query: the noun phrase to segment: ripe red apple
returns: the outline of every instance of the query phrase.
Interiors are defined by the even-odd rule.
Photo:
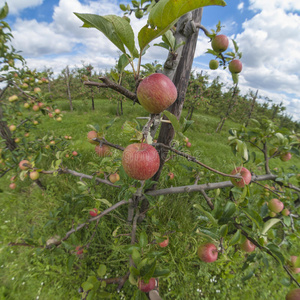
[[[22,160],[19,164],[19,168],[22,170],[26,170],[30,167],[25,166],[24,164],[30,165],[29,161],[27,160]]]
[[[41,109],[44,105],[44,103],[40,102],[39,101],[38,105]]]
[[[75,151],[73,151],[72,154],[73,156],[77,156],[79,154]]]
[[[163,241],[164,242],[159,243],[159,246],[163,248],[168,246],[169,242],[169,237],[166,237],[168,238]]]
[[[282,213],[283,216],[287,216],[290,215],[290,211],[286,208],[284,209],[283,209],[281,213]]]
[[[35,105],[32,107],[33,111],[38,111],[39,110],[39,106],[37,105]]]
[[[10,189],[15,189],[16,188],[16,184],[15,183],[11,183],[9,186]]]
[[[229,64],[229,71],[232,73],[236,74],[241,72],[242,70],[242,65],[241,61],[237,59],[233,59]]]
[[[155,287],[156,281],[155,283],[155,278],[150,278],[149,282],[147,283],[145,282],[141,279],[139,279],[138,283],[138,287],[142,292],[146,292],[146,293],[154,289]]]
[[[144,79],[139,85],[137,91],[137,96],[140,103],[149,113],[153,114],[157,114],[161,112],[167,108],[174,103],[177,98],[177,90],[175,86],[171,80],[165,75],[160,73],[154,73]]]
[[[269,201],[268,206],[271,211],[275,213],[278,213],[282,211],[284,207],[284,204],[279,200],[275,198],[274,198]]]
[[[48,116],[51,118],[53,118],[53,114],[52,113],[48,113]]]
[[[174,173],[170,172],[168,174],[170,180],[173,180],[174,178]]]
[[[218,52],[219,53],[223,52],[227,49],[229,45],[229,41],[226,35],[220,34],[221,35],[216,35],[212,40],[211,45],[214,51]]]
[[[219,61],[214,59],[210,60],[209,64],[209,68],[212,70],[214,70],[218,69],[219,65]]]
[[[290,257],[291,263],[291,271],[295,274],[296,274],[300,273],[300,268],[296,267],[295,265],[297,260],[297,256],[292,256]]]
[[[284,162],[288,161],[292,158],[292,154],[289,152],[285,152],[287,153],[282,153],[280,156],[281,161],[285,161]]]
[[[234,185],[241,188],[247,185],[251,182],[251,174],[249,170],[243,167],[237,167],[230,173],[233,175],[241,175],[242,177],[242,179],[230,178],[231,181],[233,185]]]
[[[250,252],[249,253],[254,251],[256,247],[252,242],[247,239],[240,245],[240,248],[246,252]]]
[[[210,263],[216,261],[218,257],[218,253],[217,249],[215,245],[211,243],[209,243],[199,247],[197,253],[200,259],[204,262]]]
[[[77,246],[76,249],[77,252],[76,253],[78,256],[82,254],[83,253],[83,249],[81,249],[81,246]]]
[[[55,109],[54,111],[56,114],[60,114],[61,111],[59,109]]]
[[[98,215],[98,211],[95,207],[94,209],[90,210],[89,213],[92,217],[94,217]]]
[[[296,288],[298,289],[294,289],[288,292],[288,294],[286,296],[285,300],[299,300],[300,298],[300,288]]]
[[[192,145],[190,142],[187,142],[186,145],[186,147],[190,148]]]
[[[95,146],[95,150],[96,154],[100,157],[104,157],[111,156],[112,152],[111,154],[110,147],[108,146],[103,144],[102,146],[100,145]]]
[[[90,141],[90,143],[98,145],[99,143],[100,142],[94,141],[93,142],[93,138],[98,138],[98,133],[95,131],[90,131],[89,133],[88,131],[87,138],[89,143]]]
[[[118,173],[114,173],[109,176],[109,180],[113,183],[114,183],[120,180],[120,177]]]
[[[35,171],[30,172],[30,175],[29,175],[32,180],[37,180],[39,177],[39,172]]]
[[[144,144],[134,143],[126,147],[123,153],[122,160],[122,164],[124,169],[128,176],[134,179],[141,180],[146,180],[150,178],[158,171],[160,164],[160,160],[159,155],[156,149],[152,146],[148,144],[142,143]]]

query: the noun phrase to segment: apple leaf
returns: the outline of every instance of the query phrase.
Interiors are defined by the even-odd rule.
[[[147,24],[139,31],[138,36],[139,44],[141,52],[151,41],[167,32],[176,22],[179,18],[190,11],[194,10],[201,7],[212,5],[217,5],[224,6],[226,5],[225,1],[221,0],[175,0],[161,0],[153,6],[149,14]]]
[[[74,13],[77,17],[83,21],[84,23],[82,27],[91,28],[95,28],[102,32],[122,53],[126,53],[125,46],[129,51],[133,57],[137,57],[137,51],[135,46],[134,37],[134,33],[132,28],[129,22],[123,18],[115,15],[111,15],[101,16],[93,14]]]
[[[193,206],[201,211],[211,222],[214,226],[218,226],[216,225],[218,224],[216,219],[208,212],[199,204],[197,204],[193,205]]]
[[[277,259],[280,264],[283,265],[285,261],[284,257],[281,252],[280,248],[276,245],[272,243],[271,243],[267,245],[267,247]]]
[[[279,222],[281,222],[281,220],[276,218],[273,218],[265,222],[261,232],[262,235],[266,234],[269,229]]]
[[[152,276],[154,277],[158,277],[165,276],[169,275],[170,271],[169,269],[156,269],[153,274]]]
[[[88,291],[92,289],[94,287],[92,283],[85,281],[87,282],[82,283],[81,287],[82,287],[84,291]]]
[[[180,133],[181,131],[180,123],[179,122],[176,117],[176,116],[169,112],[169,111],[166,110],[162,113],[165,114],[168,119],[169,119],[172,124],[172,127],[173,125],[175,131],[177,132],[175,133]]]
[[[135,300],[149,300],[149,299],[146,294],[147,293],[142,292],[141,290],[137,289],[134,294],[132,298],[130,299]]]
[[[219,222],[220,226],[221,225],[228,223],[228,222],[232,216],[235,212],[236,211],[236,207],[234,203],[232,202],[227,202],[224,208],[224,211],[221,217],[218,222]]]
[[[148,243],[148,237],[145,231],[142,231],[140,234],[139,243],[141,248],[147,247],[146,246]]]
[[[136,266],[137,265],[141,262],[141,256],[138,250],[137,249],[133,249],[132,254],[132,256],[131,254],[133,260]]]
[[[224,237],[227,235],[228,231],[228,226],[229,225],[225,224],[221,226],[219,230],[221,236]]]
[[[106,273],[106,266],[104,264],[100,264],[98,269],[97,272],[98,276],[103,277]]]
[[[253,221],[253,225],[254,223],[258,229],[259,228],[263,227],[263,223],[264,224],[262,219],[260,215],[255,211],[250,209],[243,209],[243,212]]]
[[[236,232],[232,237],[229,242],[229,246],[231,246],[236,244],[240,241],[241,235],[240,230],[237,230]]]

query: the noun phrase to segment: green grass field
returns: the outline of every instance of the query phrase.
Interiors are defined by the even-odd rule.
[[[32,246],[15,246],[9,243],[42,244],[50,238],[56,235],[63,237],[73,224],[84,222],[88,217],[88,210],[94,207],[104,210],[106,206],[104,199],[113,204],[118,202],[119,190],[103,185],[95,185],[90,181],[67,175],[41,175],[41,181],[47,189],[43,190],[29,180],[17,181],[17,189],[11,191],[8,186],[12,171],[0,179],[1,198],[0,221],[0,300],[35,299],[51,300],[80,299],[79,288],[89,275],[93,275],[101,263],[107,265],[107,277],[117,277],[125,274],[128,269],[128,256],[123,250],[125,244],[130,244],[129,229],[126,223],[127,207],[122,207],[100,221],[97,230],[92,223],[87,230],[83,230],[74,234],[60,247],[49,250]],[[161,197],[151,200],[147,220],[147,232],[150,239],[152,232],[171,232],[169,245],[159,259],[160,264],[171,270],[171,275],[160,280],[160,288],[165,299],[283,299],[288,289],[285,285],[281,284],[283,270],[273,262],[266,271],[263,266],[257,266],[254,277],[245,282],[240,279],[245,275],[241,269],[245,255],[239,251],[235,252],[234,259],[242,263],[237,267],[232,267],[230,259],[224,256],[219,260],[218,264],[202,264],[196,255],[197,247],[205,238],[196,233],[195,222],[199,216],[199,211],[193,209],[193,204],[200,203],[206,205],[202,195],[195,193]],[[114,149],[113,162],[99,158],[94,153],[94,146],[87,142],[86,135],[89,130],[88,124],[103,126],[115,118],[115,123],[106,131],[106,140],[124,146],[129,145],[131,135],[122,132],[122,126],[126,120],[134,121],[137,116],[147,116],[146,112],[137,105],[133,106],[129,101],[124,104],[124,116],[115,117],[116,104],[99,98],[96,102],[95,112],[90,110],[91,105],[78,101],[74,102],[74,112],[70,113],[67,101],[57,103],[64,115],[61,123],[45,117],[40,125],[36,127],[29,138],[33,141],[42,135],[55,136],[72,136],[69,149],[77,151],[80,155],[74,159],[62,159],[68,168],[83,173],[90,174],[101,168],[105,161],[113,167],[120,165],[121,153]],[[193,118],[195,122],[186,134],[192,144],[191,148],[182,147],[182,151],[188,152],[195,156],[202,162],[222,172],[229,172],[237,165],[241,165],[241,159],[234,156],[228,144],[228,130],[239,125],[227,120],[221,133],[215,133],[218,118],[196,112]],[[158,187],[166,187],[193,184],[195,180],[195,172],[202,172],[199,182],[227,180],[181,158],[167,161]],[[75,246],[87,243],[93,232],[92,228],[97,231],[89,247],[80,259],[73,254]],[[294,164],[300,169],[300,158],[293,158],[289,163],[283,163],[278,158],[271,161],[271,168],[287,168]],[[113,299],[130,299],[135,288],[127,282],[119,295],[115,295]],[[262,165],[248,163],[249,168],[257,174],[263,174]],[[47,169],[50,155],[42,155],[39,167]],[[253,199],[261,199],[258,186],[254,191]],[[174,172],[175,178],[171,183],[167,175],[169,171]],[[112,285],[106,289],[111,292],[117,287]],[[143,223],[138,227],[138,233],[145,224]],[[225,193],[220,194],[226,202]],[[142,126],[146,121],[139,121]],[[150,244],[149,248],[158,247]],[[209,195],[214,196],[214,190]],[[258,154],[257,160],[262,159]]]

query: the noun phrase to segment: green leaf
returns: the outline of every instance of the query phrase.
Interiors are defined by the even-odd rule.
[[[237,230],[235,234],[233,236],[229,242],[229,246],[231,246],[236,244],[240,241],[241,235],[240,230]]]
[[[1,20],[5,18],[7,17],[5,16],[7,16],[9,12],[9,8],[6,2],[5,1],[5,5],[1,8],[0,13],[0,18]]]
[[[155,270],[152,276],[155,277],[157,277],[166,276],[170,274],[170,270],[168,269],[155,269]]]
[[[166,49],[169,50],[169,45],[163,42],[162,42],[158,44],[154,44],[154,46],[158,46]]]
[[[232,74],[232,79],[234,84],[238,84],[238,83],[239,79],[238,81],[239,77],[238,74],[234,73],[230,73]]]
[[[138,289],[139,290],[136,290],[132,298],[130,299],[135,300],[149,300],[149,298],[145,295],[147,294],[143,292]]]
[[[276,218],[272,218],[265,222],[261,232],[262,235],[266,234],[269,229],[279,222],[281,222],[281,220]]]
[[[175,23],[177,20],[179,18],[188,12],[196,9],[202,7],[212,5],[219,5],[224,6],[227,4],[222,0],[192,0],[194,1],[186,0],[161,0],[153,6],[149,14],[148,19],[147,25],[143,27],[140,31],[138,35],[139,44],[141,52],[151,41],[167,32]]]
[[[126,54],[122,54],[119,58],[117,66],[118,71],[121,73],[129,63],[129,60]]]
[[[196,232],[199,233],[201,233],[213,239],[214,240],[218,240],[219,238],[219,236],[214,232],[210,230],[201,228],[198,228]]]
[[[137,265],[141,262],[141,256],[138,250],[137,249],[133,249],[132,254],[132,256],[131,254],[133,260],[136,266]]]
[[[119,6],[122,11],[127,11],[127,9],[125,5],[124,4],[120,4]]]
[[[254,275],[254,271],[253,270],[249,270],[247,274],[243,277],[242,278],[241,280],[243,281],[247,281],[249,279]]]
[[[210,220],[213,225],[213,226],[217,226],[218,224],[217,220],[208,212],[199,204],[194,204],[193,206],[198,209]]]
[[[219,230],[221,236],[224,237],[227,235],[228,231],[228,226],[229,225],[225,224],[221,226]]]
[[[264,223],[261,217],[256,211],[249,209],[243,209],[243,211],[253,222],[257,227],[258,228],[260,228],[264,226]]]
[[[227,224],[230,219],[235,212],[236,211],[236,207],[234,203],[232,202],[227,202],[224,208],[224,211],[220,219],[219,218],[219,223],[220,225]]]
[[[175,42],[176,42],[175,38],[172,32],[170,31],[172,30],[168,30],[162,37],[162,39],[173,51],[175,47]]]
[[[72,270],[73,264],[76,258],[76,256],[74,255],[72,255],[68,258],[67,263],[67,267],[69,272],[73,271]]]
[[[100,277],[104,277],[105,273],[106,275],[106,270],[107,270],[105,265],[104,264],[100,264],[98,269],[97,272],[98,276]]]
[[[148,243],[148,239],[147,235],[145,231],[143,231],[140,233],[140,237],[139,242],[141,248],[142,248],[146,247]]]
[[[174,115],[168,111],[164,110],[166,111],[163,112],[166,116],[171,122],[173,127],[176,132],[177,133],[181,132],[180,124],[175,115]]]
[[[154,272],[156,268],[156,260],[154,260],[154,261],[150,263],[143,266],[140,270],[140,274],[144,281],[148,281],[151,277],[153,277]]]
[[[82,287],[85,292],[90,290],[94,287],[92,283],[85,281],[87,282],[82,283],[81,287]]]
[[[89,14],[73,13],[84,22],[83,27],[91,28],[95,28],[102,32],[118,49],[122,51],[122,53],[126,53],[125,46],[126,46],[132,56],[136,50],[135,46],[134,37],[134,33],[130,24],[130,23],[123,18],[118,16],[114,15],[101,16],[93,14]]]
[[[278,262],[282,265],[283,265],[285,261],[284,257],[281,252],[280,248],[276,245],[272,243],[271,243],[266,246],[272,253],[277,259]]]

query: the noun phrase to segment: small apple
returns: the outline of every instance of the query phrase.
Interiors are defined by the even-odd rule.
[[[242,65],[241,61],[237,59],[233,59],[229,64],[229,71],[232,73],[236,74],[241,72],[242,70]]]
[[[98,145],[100,143],[98,142],[93,140],[94,138],[98,138],[98,133],[95,131],[89,131],[87,135],[88,142],[92,143],[90,144],[94,144]]]
[[[190,148],[192,145],[190,142],[187,142],[186,145],[186,147]]]
[[[287,216],[290,215],[290,211],[286,208],[284,209],[283,209],[281,213],[282,213],[283,216]]]
[[[145,180],[149,179],[158,171],[160,164],[160,160],[159,155],[156,149],[152,146],[148,144],[142,143],[143,144],[135,143],[126,147],[123,153],[122,160],[122,164],[124,169],[128,176],[134,179],[141,180]]]
[[[274,198],[269,201],[268,206],[270,210],[271,211],[275,213],[277,213],[281,212],[284,208],[284,204],[279,200],[275,198]]]
[[[168,174],[170,180],[173,180],[174,178],[174,173],[170,172]]]
[[[82,250],[81,246],[77,246],[76,249],[77,252],[76,253],[78,256],[82,254],[83,252],[83,248]]]
[[[219,53],[223,52],[227,49],[229,45],[229,41],[226,35],[220,34],[221,35],[216,35],[212,40],[211,45],[214,51],[218,52]]]
[[[60,117],[58,117],[57,116],[56,121],[61,122],[62,120],[62,118]]]
[[[237,187],[243,188],[244,186],[249,184],[251,181],[251,174],[249,170],[243,167],[237,167],[230,173],[233,175],[241,175],[242,177],[242,179],[230,178],[231,181],[233,185],[234,185]]]
[[[277,214],[274,212],[270,211],[269,214],[269,216],[273,218],[276,217]]]
[[[120,177],[118,173],[114,173],[109,176],[109,180],[113,183],[114,183],[120,180]]]
[[[35,171],[30,172],[30,175],[29,175],[32,180],[37,180],[39,177],[39,172]]]
[[[284,152],[286,153],[282,153],[280,156],[281,161],[285,162],[290,160],[292,158],[292,154],[289,152]]]
[[[41,109],[44,105],[44,103],[40,102],[39,101],[38,105]]]
[[[98,209],[95,208],[89,211],[90,216],[94,217],[98,215]]]
[[[19,162],[19,168],[22,170],[28,170],[28,169],[30,166],[30,164],[28,160],[21,160],[23,161]],[[23,165],[25,164],[29,165],[27,166]]]
[[[298,289],[294,289],[288,292],[288,294],[286,296],[285,300],[299,300],[300,298],[300,288],[296,288]]]
[[[11,183],[9,186],[10,189],[15,189],[16,188],[16,184],[15,183]]]
[[[104,157],[111,156],[112,154],[110,150],[110,147],[108,146],[103,144],[102,146],[100,145],[95,146],[95,150],[96,154],[100,157]]]
[[[46,149],[50,149],[50,145],[46,145],[45,148]]]
[[[48,113],[48,116],[51,118],[53,118],[53,114],[52,113]]]
[[[24,102],[24,108],[27,108],[27,110],[30,106],[30,104],[26,102],[25,104]]]
[[[75,151],[73,151],[72,154],[73,156],[77,156],[79,154]]]
[[[296,274],[300,273],[300,268],[296,267],[295,265],[298,257],[296,256],[292,256],[290,257],[291,265],[291,271],[295,274]]]
[[[20,143],[21,139],[19,138],[15,138],[14,142],[15,140],[15,143]]]
[[[29,131],[28,133],[27,131],[24,135],[24,137],[29,137],[30,135]]]
[[[218,251],[215,245],[211,243],[207,243],[209,244],[205,244],[199,247],[197,253],[201,261],[202,260],[203,262],[210,263],[216,261],[218,257]]]
[[[16,126],[14,125],[10,125],[9,128],[11,132],[15,131],[16,130]]]
[[[32,107],[33,111],[39,111],[39,106],[37,105],[35,105]]]
[[[66,155],[65,153],[65,157],[68,158],[71,156],[67,153]]]
[[[212,70],[214,70],[218,69],[219,65],[219,61],[214,59],[210,60],[209,64],[209,68]]]
[[[13,95],[9,97],[8,100],[10,102],[14,102],[18,100],[18,96],[17,95]]]
[[[156,284],[155,278],[150,278],[149,282],[147,283],[145,282],[141,279],[138,280],[138,287],[142,292],[146,292],[146,293],[154,289]]]
[[[55,145],[55,141],[53,140],[51,140],[50,143],[50,145]]]
[[[159,246],[163,248],[168,246],[169,242],[169,237],[166,237],[168,238],[163,241],[164,242],[159,243]]]
[[[68,139],[71,140],[73,138],[70,136],[68,136]]]
[[[177,98],[177,90],[174,84],[166,75],[159,73],[154,73],[144,79],[139,85],[137,91],[137,97],[140,103],[149,113],[153,114],[157,114],[161,112],[167,108],[174,103]]]
[[[61,110],[60,112],[60,109],[56,109],[54,110],[55,114],[60,114]]]
[[[240,248],[246,252],[248,252],[249,253],[254,251],[256,247],[252,242],[247,239],[240,245]]]
[[[189,140],[188,136],[187,138],[186,136],[183,141],[187,143]]]
[[[41,91],[42,90],[38,87],[37,87],[35,88],[34,89],[34,93],[40,93]]]
[[[36,120],[34,120],[33,123],[34,125],[38,125],[40,123]]]

